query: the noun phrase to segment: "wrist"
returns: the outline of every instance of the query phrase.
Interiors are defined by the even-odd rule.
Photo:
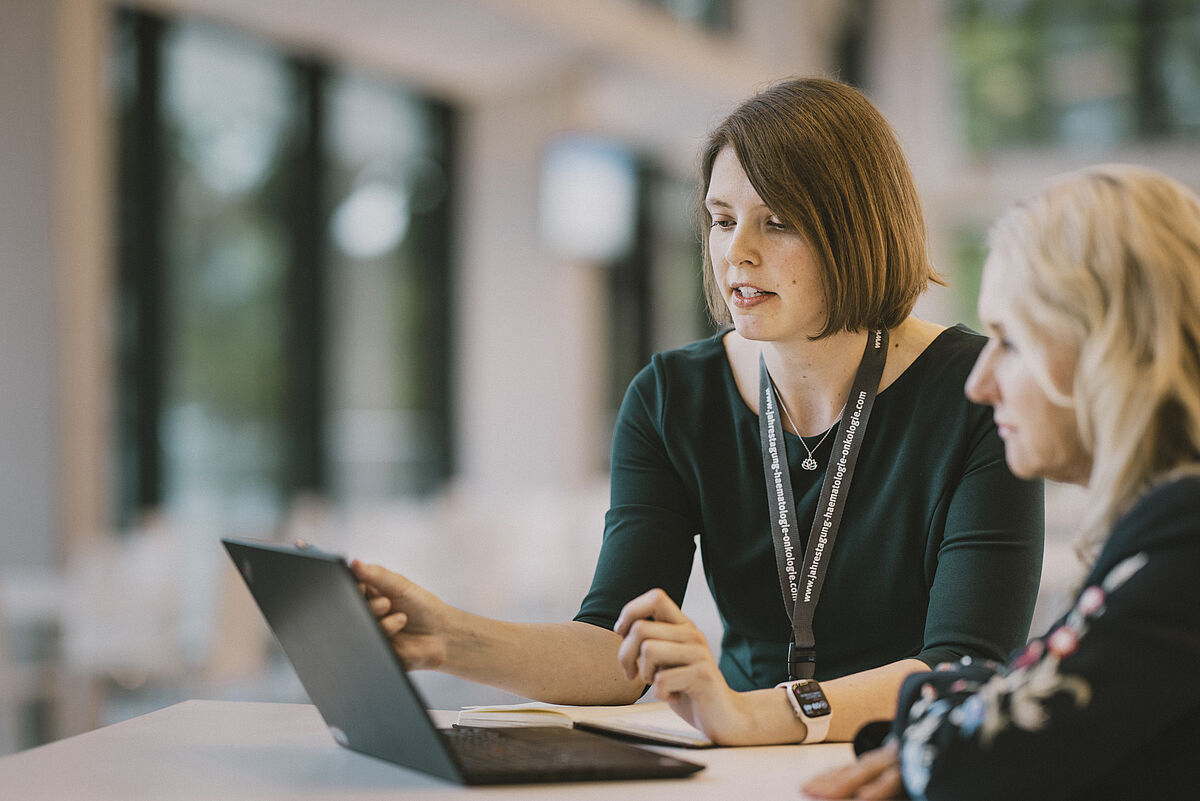
[[[436,612],[434,625],[429,632],[431,649],[437,661],[434,669],[477,680],[474,672],[481,668],[486,670],[487,663],[495,658],[492,654],[493,640],[500,635],[500,626],[488,627],[486,618],[447,604]]]
[[[786,742],[787,738],[772,715],[777,708],[765,696],[765,691],[736,691],[725,686],[720,697],[711,699],[707,704],[693,698],[693,710],[705,710],[693,724],[709,735],[715,744],[730,746],[765,745]]]
[[[719,731],[708,732],[719,745],[759,745],[799,743],[803,741],[805,729],[777,688],[763,688],[744,692],[730,691],[731,698],[722,717],[724,724]]]
[[[803,679],[782,682],[775,687],[783,690],[795,718],[805,725],[807,731],[801,743],[815,743],[822,742],[827,738],[832,718],[832,709],[819,683],[811,679]]]

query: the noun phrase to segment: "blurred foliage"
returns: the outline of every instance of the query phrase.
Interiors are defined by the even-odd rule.
[[[1146,138],[1200,138],[1200,4],[1190,0],[958,0],[954,4],[951,41],[955,88],[962,117],[961,128],[970,149],[979,154],[1020,147],[1049,145],[1085,148],[1108,147]]]

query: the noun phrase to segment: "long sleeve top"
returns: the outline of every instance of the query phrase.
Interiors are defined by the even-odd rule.
[[[990,799],[1088,799],[1200,799],[1200,593],[1200,476],[1172,481],[1148,492],[1116,524],[1069,612],[1042,637],[1031,640],[1007,665],[972,664],[910,677],[903,687],[893,731],[899,738],[903,778],[911,797],[963,801]]]
[[[961,326],[945,330],[876,400],[868,425],[814,619],[817,678],[834,678],[912,656],[932,665],[966,655],[999,660],[1026,640],[1039,580],[1043,539],[1042,484],[1018,480],[1008,470],[990,410],[967,401],[962,388],[985,339]],[[740,690],[768,687],[787,678],[787,649],[793,635],[776,566],[757,415],[740,395],[719,335],[655,356],[629,386],[615,426],[611,471],[611,501],[594,581],[576,619],[611,628],[624,603],[656,586],[682,604],[698,538],[706,578],[724,626],[720,666],[731,687]],[[814,453],[821,469],[806,472],[800,465],[807,454],[790,432],[786,438],[802,555],[835,437],[828,437]]]

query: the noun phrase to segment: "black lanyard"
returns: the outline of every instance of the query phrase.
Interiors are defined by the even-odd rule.
[[[885,328],[870,333],[838,430],[838,440],[826,470],[817,510],[809,534],[802,569],[797,570],[793,532],[795,506],[784,440],[784,429],[778,411],[774,387],[764,359],[760,356],[759,421],[769,510],[781,587],[793,628],[793,640],[788,653],[789,679],[812,678],[815,672],[815,639],[811,625],[838,529],[863,436],[885,364],[889,336]]]

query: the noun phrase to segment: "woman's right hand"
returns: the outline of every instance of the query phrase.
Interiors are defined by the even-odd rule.
[[[901,799],[907,798],[902,781],[898,748],[894,740],[881,747],[863,754],[854,762],[824,773],[808,781],[802,788],[808,795],[823,799]]]
[[[644,682],[681,717],[719,744],[726,745],[760,744],[760,733],[748,694],[737,693],[729,687],[703,634],[662,589],[653,589],[627,603],[620,614],[613,631],[623,638],[617,655],[626,679]],[[787,710],[789,722],[793,717],[782,694],[776,693],[778,705]]]
[[[350,565],[371,608],[389,639],[395,652],[407,669],[440,669],[446,664],[448,646],[449,620],[451,608],[434,595],[405,577],[376,564],[364,564],[355,559]]]

